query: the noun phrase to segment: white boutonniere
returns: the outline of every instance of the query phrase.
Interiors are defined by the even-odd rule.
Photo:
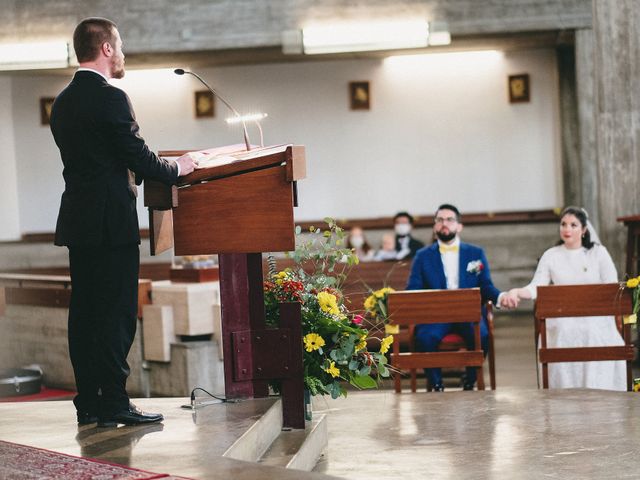
[[[479,259],[477,260],[471,261],[467,264],[466,271],[467,273],[479,275],[484,268],[483,262]]]

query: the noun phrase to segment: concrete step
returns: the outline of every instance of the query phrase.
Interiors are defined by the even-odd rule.
[[[307,421],[305,430],[283,430],[258,462],[261,464],[299,470],[311,471],[328,447],[328,431],[326,414],[316,414],[311,421]]]
[[[326,418],[324,414],[315,415],[313,421],[306,422],[305,430],[283,429],[282,408],[282,402],[279,398],[267,411],[260,415],[256,415],[255,421],[251,425],[223,454],[224,457],[253,462],[257,462],[266,465],[308,471],[313,469],[328,445],[328,431]]]
[[[225,457],[252,462],[258,462],[280,434],[283,425],[282,412],[282,402],[279,398],[264,414],[257,416],[255,422],[223,453],[223,457]]]

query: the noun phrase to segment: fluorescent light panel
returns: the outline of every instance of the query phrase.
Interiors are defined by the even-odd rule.
[[[0,43],[0,70],[44,69],[47,68],[64,68],[69,66],[69,48],[67,43],[62,41],[56,42],[44,42],[4,44]]]
[[[393,22],[339,23],[334,24],[305,27],[302,33],[303,46],[305,54],[315,54],[349,52],[370,51],[425,47],[428,45],[429,27],[426,21],[397,21]]]

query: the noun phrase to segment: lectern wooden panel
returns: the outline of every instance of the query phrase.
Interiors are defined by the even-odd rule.
[[[177,186],[170,187],[157,182],[145,181],[144,200],[150,211],[150,231],[158,234],[152,237],[151,251],[154,255],[174,246],[176,255],[190,255],[224,253],[251,253],[269,251],[290,251],[295,245],[293,214],[293,208],[297,203],[295,182],[306,175],[304,146],[280,145],[248,151],[238,151],[233,158],[229,153],[229,146],[220,149],[228,163],[196,170],[190,174],[180,178]],[[160,156],[180,156],[188,151],[159,151]],[[167,237],[174,239],[175,245],[167,242]],[[172,227],[172,232],[167,236],[167,229]]]
[[[293,210],[293,198],[291,182],[286,181],[284,168],[277,166],[179,189],[179,203],[173,212],[173,220],[176,255],[194,255],[206,253],[245,253],[271,251],[289,251],[295,249]]]

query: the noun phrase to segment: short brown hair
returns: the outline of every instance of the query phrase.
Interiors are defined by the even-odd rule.
[[[108,42],[114,46],[115,38],[114,32],[116,28],[115,23],[105,18],[95,17],[91,17],[83,20],[77,25],[73,35],[73,44],[77,59],[79,63],[95,60],[98,56],[101,47],[103,43]]]

